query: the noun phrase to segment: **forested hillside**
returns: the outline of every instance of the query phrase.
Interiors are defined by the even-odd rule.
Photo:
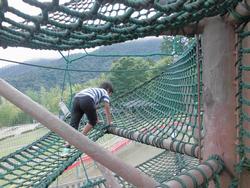
[[[43,68],[34,67],[22,65],[17,65],[9,67],[0,69],[0,76],[8,81],[17,88],[22,91],[26,91],[27,89],[36,90],[40,90],[41,87],[47,88],[51,88],[56,86],[56,85],[61,87],[64,81],[64,70],[58,70]],[[65,80],[74,84],[77,83],[82,83],[97,77],[101,73],[93,71],[102,71],[109,70],[112,62],[118,59],[118,57],[98,57],[88,56],[71,63],[68,68],[78,70],[87,70],[81,72],[73,71],[69,72]],[[107,55],[111,54],[115,55],[128,54],[142,54],[140,55],[146,54],[159,53],[163,39],[160,38],[148,39],[133,41],[101,47],[95,51],[90,54],[96,54]],[[43,59],[26,62],[24,63],[28,63],[50,67],[61,68],[66,68],[65,60],[63,58],[56,60]],[[68,58],[75,59],[85,54],[73,54]],[[159,56],[153,56],[151,57],[145,57],[156,60],[160,58]],[[88,70],[92,71],[94,72],[88,72]]]

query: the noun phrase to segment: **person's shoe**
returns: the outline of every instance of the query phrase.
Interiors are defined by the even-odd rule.
[[[66,142],[64,145],[65,148],[71,148],[71,145],[70,144]]]
[[[69,147],[65,147],[62,152],[61,155],[61,157],[68,157],[70,154],[70,148]]]

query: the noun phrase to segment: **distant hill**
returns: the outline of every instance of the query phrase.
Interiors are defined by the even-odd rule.
[[[46,88],[50,88],[57,85],[62,86],[64,78],[64,71],[43,68],[39,68],[30,66],[20,65],[12,66],[0,69],[1,78],[4,78],[18,89],[24,91],[30,88],[30,89],[39,90],[42,86]],[[146,54],[159,53],[162,40],[164,40],[160,38],[156,38],[152,39],[144,39],[122,43],[106,46],[101,47],[90,54],[99,54],[104,55],[111,54],[115,55],[128,54]],[[111,65],[114,60],[118,59],[118,57],[98,57],[88,56],[83,58],[76,61],[69,65],[69,69],[84,70],[96,70],[98,71],[109,70]],[[101,73],[97,72],[70,72],[70,77],[71,83],[82,83],[97,77]],[[63,58],[61,58],[56,60],[42,59],[31,61],[23,62],[26,63],[44,66],[60,68],[65,68],[66,64]],[[75,59],[85,54],[72,54],[69,59]],[[156,60],[160,58],[156,56],[149,57]]]

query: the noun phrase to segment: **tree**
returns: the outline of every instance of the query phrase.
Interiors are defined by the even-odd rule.
[[[152,68],[152,70],[150,72],[152,76],[150,77],[154,77],[165,71],[167,66],[172,62],[173,62],[173,61],[172,57],[168,56],[169,57],[165,57],[156,62]]]
[[[1,105],[0,106],[0,127],[9,126],[15,125],[16,124],[21,122],[17,122],[18,118],[18,114],[22,111],[15,106],[7,101]]]
[[[115,91],[115,95],[119,95],[123,93],[130,91],[136,87],[143,83],[147,80],[152,76],[152,71],[149,70],[154,66],[155,62],[153,61],[148,61],[141,58],[125,57],[113,62],[111,68],[111,72],[108,76],[108,79],[113,83]]]
[[[178,35],[176,36],[164,36],[164,40],[161,45],[161,51],[167,53],[174,55],[182,55],[184,51],[186,51],[190,45],[191,44],[193,43],[195,39],[194,38],[190,38],[183,36]]]

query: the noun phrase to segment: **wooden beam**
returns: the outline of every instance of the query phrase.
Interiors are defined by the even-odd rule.
[[[126,129],[122,129],[117,127],[111,127],[108,127],[108,132],[115,135],[127,138],[131,140],[134,140],[139,142],[157,147],[164,149],[170,150],[171,151],[180,153],[188,155],[193,157],[197,157],[201,154],[198,153],[200,152],[198,146],[191,144],[185,143],[181,143],[177,141],[172,141],[172,139],[170,138],[166,138],[162,139],[161,137],[156,137],[156,136],[145,133],[144,133],[137,131],[130,131]],[[126,137],[126,135],[129,135],[129,137]]]
[[[235,127],[236,123],[236,116],[235,112],[236,106],[236,100],[235,95],[236,91],[235,76],[235,34],[233,25],[226,22],[218,16],[210,18],[205,25],[202,39],[203,55],[203,96],[204,112],[203,117],[205,133],[203,143],[203,159],[206,159],[210,156],[216,154],[220,156],[225,163],[227,171],[225,171],[220,175],[222,187],[229,187],[233,177],[236,160],[236,146],[235,144],[237,132]],[[215,186],[211,185],[209,186],[213,187]]]
[[[185,173],[188,174],[192,175],[195,179],[197,183],[198,184],[194,184],[193,180],[190,176],[183,174],[185,175],[175,176],[181,181],[173,180],[169,181],[165,183],[164,184],[172,188],[183,188],[182,184],[180,183],[182,182],[189,188],[194,188],[199,187],[204,183],[204,175],[208,178],[206,179],[210,179],[213,177],[214,173],[218,171],[220,168],[220,166],[216,161],[212,160],[208,160],[206,164],[202,164],[198,166],[194,169],[188,171],[188,172]],[[209,165],[209,166],[207,165],[208,163]],[[211,168],[212,166],[212,170]],[[204,173],[201,173],[202,172]]]

